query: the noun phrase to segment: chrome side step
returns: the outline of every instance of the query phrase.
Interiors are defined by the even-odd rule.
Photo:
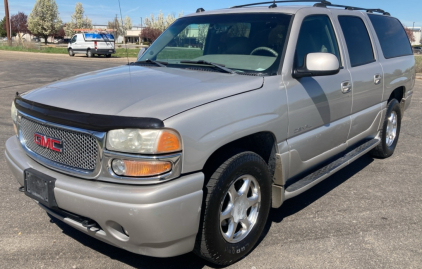
[[[304,192],[341,169],[348,165],[377,146],[380,142],[380,138],[374,138],[351,151],[346,154],[342,157],[323,167],[315,172],[292,184],[288,186],[285,190],[285,195],[284,200],[292,198]]]

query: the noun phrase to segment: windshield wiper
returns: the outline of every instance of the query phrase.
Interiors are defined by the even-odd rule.
[[[207,65],[215,67],[221,70],[231,74],[237,74],[232,70],[230,69],[225,67],[225,65],[214,63],[202,60],[199,60],[195,61],[180,61],[180,63],[189,64],[196,64]]]
[[[166,64],[167,66],[168,62],[158,61],[156,61],[148,59],[147,60],[134,62],[133,64],[142,63],[152,63],[157,65],[158,66],[163,67],[167,67]]]

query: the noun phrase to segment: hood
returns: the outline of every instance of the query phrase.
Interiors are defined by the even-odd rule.
[[[24,99],[51,106],[87,113],[109,115],[137,117],[149,117],[164,120],[183,111],[223,98],[262,87],[263,83],[263,77],[248,76],[174,68],[143,67],[131,65],[118,67],[89,73],[66,79],[50,84],[22,95]]]

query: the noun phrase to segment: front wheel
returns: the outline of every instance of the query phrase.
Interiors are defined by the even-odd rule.
[[[207,183],[203,205],[201,222],[194,251],[198,255],[211,262],[221,265],[229,265],[239,260],[251,251],[260,237],[265,226],[271,205],[271,190],[272,180],[266,163],[260,156],[252,152],[242,152],[225,161],[213,174]]]
[[[401,120],[402,116],[399,101],[393,98],[388,104],[386,113],[382,128],[380,135],[381,141],[371,152],[372,156],[380,158],[388,158],[394,153],[399,137],[401,125]]]
[[[69,56],[73,57],[75,55],[72,49],[70,49],[68,50]]]

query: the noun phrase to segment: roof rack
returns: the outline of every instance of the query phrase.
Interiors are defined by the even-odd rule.
[[[369,13],[380,13],[384,15],[390,16],[390,13],[383,11],[385,10],[379,9],[363,8],[350,6],[342,5],[337,5],[325,0],[291,0],[277,1],[273,0],[275,1],[263,2],[262,2],[247,4],[229,7],[232,8],[238,8],[251,6],[267,4],[271,4],[268,8],[273,8],[277,7],[276,3],[287,3],[304,2],[315,3],[314,6],[317,7],[337,7],[344,8],[347,10],[363,10]]]

